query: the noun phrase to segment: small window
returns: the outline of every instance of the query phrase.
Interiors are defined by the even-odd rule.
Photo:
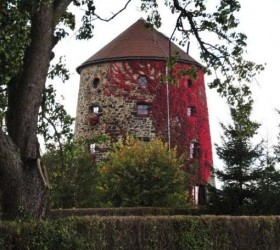
[[[148,84],[147,77],[145,75],[141,75],[141,77],[140,75],[137,81],[139,86],[142,87],[147,87],[147,82]]]
[[[196,114],[196,107],[194,106],[188,106],[187,109],[187,115],[190,116],[195,116]]]
[[[93,87],[96,88],[98,87],[100,83],[100,79],[98,78],[94,78],[93,83]]]
[[[92,113],[98,114],[100,110],[99,106],[93,106],[92,109]]]
[[[191,142],[190,147],[190,159],[198,159],[200,154],[199,144],[196,142]]]
[[[196,205],[198,205],[199,189],[199,186],[193,186],[192,189],[192,195],[193,203]]]
[[[149,104],[143,103],[138,103],[137,106],[137,115],[144,116],[148,115],[149,113]]]
[[[90,107],[91,113],[96,114],[97,114],[97,115],[102,113],[102,110],[100,106],[98,105],[94,105]]]
[[[90,149],[90,153],[94,154],[96,150],[95,151],[96,145],[95,143],[92,144],[90,144],[89,147]]]
[[[188,88],[192,87],[193,83],[191,79],[188,79],[186,83],[186,84]]]
[[[138,141],[139,140],[145,143],[145,144],[150,142],[151,138],[149,137],[138,137]]]
[[[205,185],[195,185],[194,187],[193,185],[192,191],[192,195],[193,201],[195,205],[205,205],[206,199],[207,198],[206,193],[206,189]]]

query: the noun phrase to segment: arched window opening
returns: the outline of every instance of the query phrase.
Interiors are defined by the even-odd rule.
[[[148,81],[147,82],[147,77],[145,75],[141,75],[141,77],[140,75],[137,81],[138,85],[143,88],[147,87]]]
[[[95,79],[94,77],[93,83],[93,87],[96,88],[98,87],[100,83],[100,79],[96,77]]]

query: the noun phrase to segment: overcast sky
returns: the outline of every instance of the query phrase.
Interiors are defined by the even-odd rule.
[[[241,0],[241,10],[238,15],[240,22],[239,31],[244,33],[248,36],[247,45],[248,54],[247,58],[257,63],[267,63],[265,71],[256,77],[253,81],[253,92],[255,101],[254,112],[254,118],[259,122],[263,124],[259,134],[270,143],[276,142],[277,128],[277,124],[280,123],[280,117],[276,115],[275,109],[280,109],[280,83],[279,79],[280,35],[279,21],[280,7],[280,0]],[[71,73],[71,79],[63,85],[59,80],[55,80],[55,85],[58,86],[59,94],[64,96],[64,103],[67,110],[72,116],[76,116],[76,107],[79,83],[79,76],[75,70],[77,67],[141,17],[145,18],[147,16],[140,11],[140,5],[139,0],[134,0],[124,12],[108,23],[104,22],[96,21],[95,26],[94,37],[88,41],[79,41],[75,40],[74,36],[70,36],[57,46],[55,50],[57,56],[62,55],[66,55],[66,61]],[[213,144],[219,142],[221,133],[219,122],[224,122],[228,117],[228,110],[222,99],[216,94],[215,90],[207,90],[211,135]],[[97,13],[103,17],[108,17],[123,6],[126,0],[95,0],[97,7]],[[174,27],[175,21],[177,16],[172,16],[167,8],[162,8],[162,20],[163,24],[159,31],[170,37]],[[190,50],[190,55],[200,62],[199,53],[196,43],[191,43]],[[214,165],[219,165],[216,155],[214,155]],[[205,83],[209,82],[205,76]]]

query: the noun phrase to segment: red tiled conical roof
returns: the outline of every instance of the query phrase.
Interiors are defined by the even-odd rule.
[[[145,21],[141,18],[100,50],[95,54],[79,66],[76,70],[80,73],[81,70],[89,65],[106,62],[117,61],[141,59],[160,60],[166,60],[169,56],[169,38],[161,33],[154,29],[153,30],[149,29],[145,26]],[[178,52],[180,57],[179,61],[197,65],[201,67],[203,66],[201,65],[185,52],[173,43],[171,41],[171,53]]]

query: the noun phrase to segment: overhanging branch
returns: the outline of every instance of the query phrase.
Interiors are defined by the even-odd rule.
[[[99,15],[95,14],[95,15],[97,18],[98,19],[102,21],[108,22],[114,18],[119,14],[124,11],[132,0],[128,0],[123,8],[118,11],[118,12],[114,14],[109,18],[108,19],[100,17]]]

